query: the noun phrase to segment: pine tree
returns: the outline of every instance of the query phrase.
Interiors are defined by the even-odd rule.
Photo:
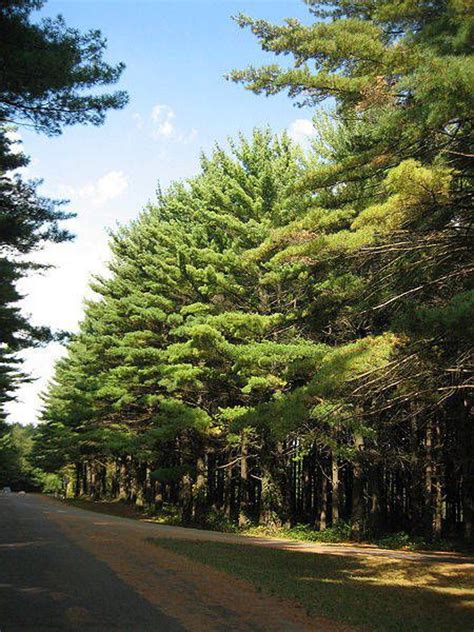
[[[472,534],[472,430],[468,421],[472,383],[472,266],[470,142],[472,99],[469,87],[472,60],[468,46],[472,23],[471,5],[458,1],[433,3],[351,2],[308,2],[316,20],[310,27],[289,19],[282,27],[240,16],[239,23],[252,29],[268,52],[293,55],[294,64],[236,71],[232,76],[256,92],[272,94],[283,90],[311,105],[334,96],[336,109],[329,115],[319,111],[314,118],[317,135],[311,154],[305,156],[286,139],[260,131],[204,158],[198,176],[172,186],[134,222],[112,236],[110,274],[92,283],[100,298],[88,305],[82,326],[45,397],[44,434],[52,438],[43,459],[58,467],[76,465],[75,494],[119,497],[157,508],[180,507],[182,521],[214,525],[252,521],[285,525],[303,522],[321,530],[349,520],[353,537],[404,530],[429,536]]]
[[[322,324],[336,345],[346,338],[393,332],[398,338],[397,360],[366,383],[357,386],[349,398],[365,420],[365,424],[378,432],[377,441],[363,441],[384,460],[396,456],[405,459],[399,441],[416,444],[415,469],[404,482],[405,488],[423,485],[417,477],[424,468],[437,473],[426,489],[423,509],[411,498],[412,525],[420,524],[420,512],[424,514],[428,532],[440,533],[442,524],[445,463],[462,462],[464,487],[464,523],[467,536],[471,533],[472,464],[461,444],[473,442],[466,423],[469,407],[466,396],[470,388],[472,332],[466,322],[472,319],[472,205],[470,145],[472,138],[472,56],[470,46],[474,16],[469,2],[406,3],[308,2],[318,21],[307,27],[291,19],[282,27],[240,16],[239,25],[252,28],[264,50],[293,56],[295,65],[283,68],[276,65],[233,72],[232,78],[258,93],[272,94],[285,90],[305,104],[317,104],[331,95],[336,101],[336,131],[322,130],[321,143],[332,150],[323,163],[308,171],[300,186],[318,193],[324,210],[275,236],[266,249],[279,269],[286,262],[302,261],[334,298],[342,287],[353,291]],[[437,435],[436,462],[424,439],[419,445],[424,426]],[[340,225],[321,238],[321,221]],[[307,231],[302,244],[299,238],[298,226]],[[321,313],[320,301],[314,302],[314,310]],[[452,422],[460,418],[462,431]]]
[[[31,14],[45,4],[40,0],[17,0],[2,3],[0,10],[0,312],[0,419],[5,416],[3,405],[12,399],[15,388],[24,377],[18,370],[18,350],[50,340],[52,333],[46,328],[33,327],[21,312],[18,303],[21,298],[17,289],[17,282],[27,274],[41,268],[27,260],[26,256],[46,243],[71,239],[71,235],[60,223],[73,215],[63,211],[61,202],[47,199],[38,193],[39,181],[26,181],[15,171],[28,163],[28,158],[14,146],[15,128],[12,124],[26,125],[48,135],[60,134],[63,126],[80,123],[101,124],[109,108],[121,108],[127,103],[127,95],[123,92],[95,94],[92,88],[116,83],[124,69],[123,63],[112,67],[103,60],[106,43],[100,32],[95,30],[84,34],[67,26],[61,17],[34,22]]]

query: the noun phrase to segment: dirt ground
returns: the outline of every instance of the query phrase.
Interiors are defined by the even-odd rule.
[[[244,536],[162,525],[143,520],[135,520],[78,509],[50,498],[41,497],[49,517],[75,543],[109,566],[119,578],[152,604],[177,621],[187,630],[199,632],[208,631],[232,630],[245,632],[252,630],[289,632],[306,630],[343,632],[357,629],[307,612],[294,602],[260,592],[251,583],[175,553],[159,545],[159,538],[216,542],[231,544],[251,544],[269,548],[324,555],[362,557],[375,564],[409,560],[411,564],[420,562],[420,567],[426,562],[439,564],[449,572],[451,567],[467,571],[474,570],[474,558],[450,553],[421,553],[385,550],[372,546],[318,544],[260,537]]]
[[[169,616],[180,622],[186,630],[191,632],[235,630],[240,632],[255,631],[293,632],[306,631],[348,632],[355,629],[323,618],[308,616],[302,608],[289,601],[261,594],[249,583],[172,553],[147,541],[148,533],[139,528],[141,523],[123,520],[119,522],[92,513],[67,508],[47,499],[50,509],[48,515],[71,540],[105,563],[127,584]]]

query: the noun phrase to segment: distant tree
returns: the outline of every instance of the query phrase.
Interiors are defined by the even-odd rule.
[[[37,431],[35,427],[31,425],[27,425],[23,426],[17,423],[9,426],[3,426],[0,421],[0,487],[7,485],[17,490],[24,489],[38,489],[40,485],[41,472],[31,464],[30,457],[33,445],[33,440],[34,436]]]

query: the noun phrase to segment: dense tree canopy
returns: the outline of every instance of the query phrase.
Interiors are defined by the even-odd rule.
[[[315,111],[316,141],[306,156],[286,138],[260,131],[204,158],[198,176],[172,186],[132,224],[113,235],[110,274],[92,283],[100,298],[89,304],[81,327],[48,390],[36,458],[46,469],[75,468],[74,493],[119,497],[151,506],[178,505],[183,520],[210,523],[225,514],[235,523],[307,523],[319,529],[348,520],[353,536],[401,529],[430,536],[463,534],[471,539],[473,503],[472,354],[473,291],[472,280],[472,36],[472,4],[458,0],[434,2],[340,2],[308,2],[316,20],[310,27],[291,19],[282,27],[240,15],[239,25],[251,28],[266,51],[291,56],[291,63],[232,72],[232,78],[258,93],[272,94],[285,90],[305,104],[315,105],[330,96],[336,100],[334,112]]]

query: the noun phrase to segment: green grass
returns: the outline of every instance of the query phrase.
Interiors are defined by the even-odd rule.
[[[341,522],[337,526],[328,528],[322,531],[314,530],[310,525],[298,524],[291,528],[258,526],[251,526],[242,531],[245,535],[268,536],[300,541],[326,543],[338,543],[351,542],[351,529],[349,523]],[[405,532],[398,532],[376,537],[365,537],[361,543],[368,544],[373,544],[382,548],[416,551],[456,551],[472,553],[472,549],[462,542],[440,538],[431,540],[418,536],[413,536]]]
[[[247,580],[260,590],[298,602],[311,614],[381,632],[398,631],[408,632],[423,631],[450,632],[461,631],[466,632],[474,628],[474,593],[472,565],[429,563],[381,558],[372,556],[354,557],[275,550],[254,546],[165,539],[153,540],[153,542],[176,553]]]

